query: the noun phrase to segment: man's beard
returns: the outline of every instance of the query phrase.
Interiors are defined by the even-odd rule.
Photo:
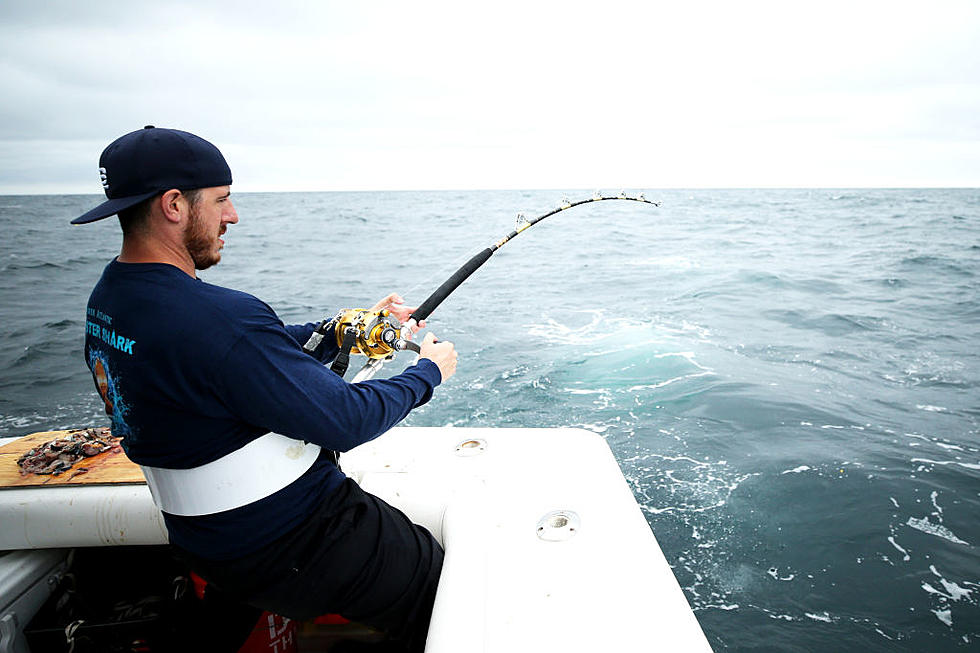
[[[218,263],[222,257],[217,247],[219,234],[209,232],[204,221],[197,210],[191,209],[189,226],[184,235],[184,244],[195,265],[195,269],[204,270]]]

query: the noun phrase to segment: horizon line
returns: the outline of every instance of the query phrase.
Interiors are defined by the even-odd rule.
[[[300,190],[296,189],[262,190],[232,190],[234,195],[257,194],[299,194],[322,193],[357,193],[470,192],[554,191],[581,191],[588,192],[601,191],[616,192],[623,190],[649,192],[669,191],[766,190],[980,190],[980,186],[940,185],[881,186],[873,185],[837,186],[798,186],[794,185],[720,186],[693,186],[647,187],[635,186],[591,188],[558,187],[509,187],[487,188],[419,188],[415,189],[393,188],[361,189],[322,189]],[[10,191],[0,190],[0,197],[82,196],[105,196],[97,191],[85,192],[54,192]]]

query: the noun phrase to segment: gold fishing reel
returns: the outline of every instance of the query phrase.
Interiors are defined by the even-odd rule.
[[[398,344],[400,339],[401,323],[388,310],[376,311],[355,308],[341,310],[333,320],[336,340],[338,347],[344,349],[346,339],[350,341],[349,352],[353,354],[362,354],[371,359],[387,358],[399,350]]]
[[[365,309],[343,309],[333,318],[319,323],[304,346],[303,351],[315,357],[323,340],[329,338],[332,331],[339,350],[330,369],[341,376],[345,375],[351,354],[359,354],[367,356],[369,360],[365,367],[377,372],[385,361],[391,360],[398,351],[410,350],[420,354],[420,346],[410,340],[411,333],[402,338],[402,325],[388,310],[376,311]]]

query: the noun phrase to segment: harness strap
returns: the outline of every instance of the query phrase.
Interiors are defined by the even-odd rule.
[[[304,474],[313,464],[320,452],[320,446],[269,432],[215,461],[191,469],[174,469],[146,466],[141,466],[155,504],[165,513],[183,516],[196,516],[212,514],[247,505],[281,490]]]

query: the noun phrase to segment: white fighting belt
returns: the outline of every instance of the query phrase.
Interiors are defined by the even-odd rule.
[[[273,433],[269,433],[214,461],[191,469],[173,469],[145,466],[141,467],[156,506],[166,513],[183,516],[207,515],[240,507],[262,499],[286,487],[309,469],[320,453],[320,446]]]

